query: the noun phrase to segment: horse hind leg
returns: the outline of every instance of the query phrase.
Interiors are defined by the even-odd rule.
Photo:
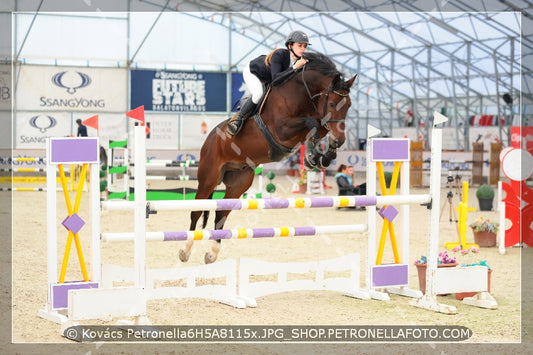
[[[213,240],[211,250],[207,252],[204,257],[204,263],[209,264],[215,262],[221,249],[221,239],[216,239],[218,240]],[[225,222],[226,218],[230,211],[216,211],[215,224],[215,229],[222,229]]]

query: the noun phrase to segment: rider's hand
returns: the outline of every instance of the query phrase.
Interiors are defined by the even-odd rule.
[[[305,65],[305,64],[309,61],[303,58],[299,58],[301,59],[297,60],[293,66],[294,69],[297,69]]]

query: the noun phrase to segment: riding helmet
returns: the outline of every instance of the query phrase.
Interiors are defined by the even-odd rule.
[[[296,42],[305,43],[308,45],[312,45],[309,43],[308,36],[302,31],[297,31],[292,31],[287,37],[285,42],[285,46],[288,47],[288,45],[293,43]]]

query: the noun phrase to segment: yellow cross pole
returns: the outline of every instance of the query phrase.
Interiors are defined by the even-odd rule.
[[[455,208],[458,212],[459,217],[458,220],[458,236],[459,234],[458,242],[447,242],[444,244],[447,249],[451,250],[457,246],[461,246],[461,249],[468,249],[473,246],[479,248],[478,244],[472,243],[468,243],[466,235],[467,233],[467,220],[469,211],[475,211],[476,209],[468,206],[468,188],[469,186],[467,181],[463,181],[462,186],[462,200],[456,208]]]
[[[81,172],[81,177],[78,182],[78,184],[74,206],[73,208],[72,206],[66,180],[64,169],[62,164],[58,165],[62,187],[69,216],[79,212],[79,207],[81,202],[82,192],[88,165],[89,164],[84,163]],[[75,234],[69,230],[59,279],[59,284],[64,282],[72,241],[74,238],[84,282],[89,280],[85,263],[82,249],[78,233]]]
[[[378,250],[376,258],[376,265],[381,265],[382,261],[383,255],[386,239],[387,231],[389,232],[391,239],[391,244],[393,252],[395,264],[399,264],[401,262],[400,260],[395,232],[393,223],[386,218],[384,218],[384,222],[381,233],[380,238]],[[395,195],[395,192],[401,166],[401,162],[395,162],[389,192],[387,189],[384,174],[383,166],[382,162],[377,162],[376,164],[382,195]],[[384,208],[388,207],[385,204]]]

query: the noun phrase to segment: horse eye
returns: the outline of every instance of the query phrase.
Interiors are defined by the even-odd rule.
[[[330,108],[334,108],[335,107],[335,103],[333,102],[329,102],[329,106]]]

